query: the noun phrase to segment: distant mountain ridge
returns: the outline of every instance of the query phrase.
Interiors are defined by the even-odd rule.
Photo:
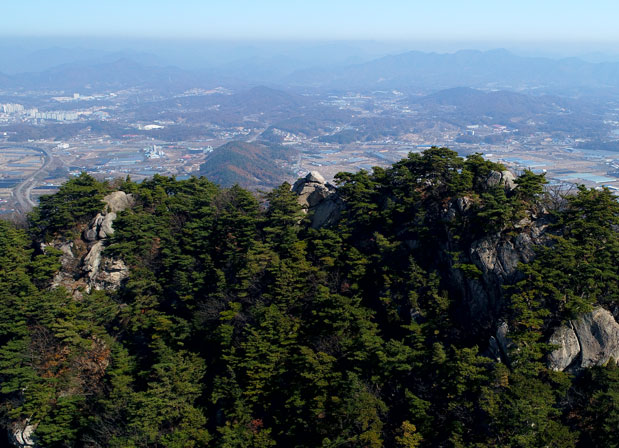
[[[171,88],[178,90],[206,85],[210,85],[207,78],[198,74],[172,67],[147,66],[130,59],[124,58],[115,61],[96,64],[85,62],[63,64],[41,72],[24,73],[16,75],[0,75],[0,88],[54,89],[71,90],[83,89],[89,87],[93,89],[100,88],[107,89],[136,87]]]
[[[619,95],[619,62],[590,62],[575,58],[556,59],[518,56],[506,50],[479,51],[475,50],[463,50],[453,53],[429,53],[413,51],[387,56],[357,64],[323,65],[291,71],[296,64],[287,57],[266,59],[250,58],[218,67],[211,67],[202,71],[185,70],[174,66],[166,66],[147,54],[124,52],[103,54],[101,63],[93,63],[91,59],[84,57],[40,71],[15,74],[0,73],[0,89],[20,89],[75,90],[87,88],[110,89],[138,87],[179,91],[194,87],[212,88],[219,86],[246,89],[260,84],[274,88],[305,90],[382,90],[399,89],[404,91],[421,90],[433,91],[461,86],[486,89],[490,88],[540,93],[567,94],[574,96],[599,93]],[[49,57],[49,61],[71,59],[60,51],[58,58]],[[306,60],[304,67],[310,66]]]
[[[488,51],[464,50],[453,53],[427,53],[416,51],[387,56],[362,64],[353,65],[337,70],[307,70],[294,73],[286,79],[290,84],[330,88],[399,88],[408,87],[447,88],[461,85],[479,87],[494,83],[505,86],[536,87],[540,85],[569,86],[593,85],[601,87],[619,87],[619,63],[593,63],[574,58],[555,60],[547,58],[518,56],[506,50],[499,49]]]
[[[164,60],[153,54],[141,51],[127,50],[109,51],[78,47],[70,48],[56,46],[32,51],[21,47],[6,45],[0,47],[0,52],[3,56],[0,62],[0,72],[12,75],[17,74],[42,72],[67,64],[95,65],[109,63],[122,59],[129,59],[143,65],[150,66],[165,66]]]
[[[438,91],[420,98],[416,97],[411,98],[411,102],[421,104],[427,107],[434,106],[453,106],[457,108],[459,113],[473,114],[482,116],[487,115],[505,117],[522,116],[543,113],[568,107],[568,101],[560,98],[548,96],[535,96],[509,91],[483,91],[466,87],[457,87]]]

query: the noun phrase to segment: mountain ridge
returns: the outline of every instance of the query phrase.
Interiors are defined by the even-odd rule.
[[[2,86],[16,88],[70,88],[82,87],[87,83],[76,78],[72,84],[63,83],[60,74],[70,75],[72,71],[79,69],[87,71],[99,85],[105,86],[105,77],[122,81],[122,87],[144,85],[145,79],[150,86],[155,79],[165,84],[166,76],[185,86],[196,87],[204,86],[216,80],[225,85],[249,85],[264,84],[297,88],[341,89],[421,88],[438,90],[463,85],[480,88],[494,85],[498,87],[530,90],[542,88],[548,91],[572,91],[583,87],[604,89],[614,91],[619,87],[619,62],[589,62],[575,57],[559,59],[519,56],[503,49],[486,51],[462,50],[452,53],[433,53],[413,51],[389,55],[356,64],[325,67],[296,69],[289,74],[284,70],[275,68],[286,61],[268,64],[261,60],[230,63],[225,67],[212,67],[199,70],[184,70],[173,65],[167,66],[155,59],[130,53],[111,53],[105,57],[111,61],[101,64],[90,64],[87,59],[79,59],[47,68],[43,71],[6,75]],[[118,77],[111,68],[120,60],[130,60],[132,64],[116,65],[128,76]],[[115,55],[122,56],[113,60]]]
[[[499,446],[584,448],[615,443],[619,398],[619,304],[619,233],[619,203],[609,190],[580,189],[564,198],[544,189],[545,176],[526,171],[517,176],[476,154],[463,158],[447,148],[434,148],[411,154],[387,168],[337,174],[333,186],[316,173],[256,195],[235,184],[225,189],[201,176],[182,180],[156,175],[137,184],[129,179],[101,183],[84,172],[62,185],[54,196],[45,196],[30,216],[27,231],[0,220],[0,404],[11,412],[0,413],[0,422],[14,446],[109,446],[328,446],[334,441],[344,447],[419,446],[442,447],[457,443],[481,448]]]

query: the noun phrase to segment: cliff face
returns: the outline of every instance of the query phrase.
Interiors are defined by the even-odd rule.
[[[543,212],[538,216],[530,213],[515,225],[519,232],[496,232],[464,244],[449,229],[450,225],[459,220],[468,219],[473,212],[474,199],[466,197],[462,197],[452,200],[437,212],[439,220],[445,228],[443,240],[438,242],[439,249],[436,254],[436,266],[440,266],[447,271],[448,282],[465,304],[467,318],[477,324],[492,321],[501,309],[505,285],[518,280],[518,264],[530,262],[534,256],[534,247],[547,241],[545,233],[549,223],[547,216]],[[298,196],[299,202],[310,218],[312,227],[316,228],[332,226],[339,220],[346,206],[336,187],[326,182],[321,174],[314,171],[296,181],[292,189]],[[485,182],[488,189],[501,184],[507,191],[515,188],[513,174],[508,171],[500,172],[492,171]],[[464,264],[473,265],[479,270],[480,275],[470,276],[458,267]],[[415,251],[420,245],[419,241],[409,240],[405,242],[411,251]],[[453,252],[460,252],[459,260],[453,260]]]
[[[326,182],[323,176],[316,171],[312,171],[305,177],[297,180],[291,189],[298,195],[298,200],[304,211],[309,215],[312,227],[317,228],[332,225],[340,219],[341,213],[344,209],[344,203],[337,193],[337,189],[332,185]]]
[[[549,225],[549,218],[544,214],[537,216],[530,214],[516,224],[517,232],[497,232],[474,240],[464,246],[450,235],[442,244],[441,258],[448,270],[447,275],[448,281],[461,297],[467,314],[466,319],[479,325],[485,325],[496,320],[504,305],[505,285],[512,284],[520,279],[521,275],[518,269],[518,264],[531,262],[535,255],[535,246],[546,244],[548,240],[547,230]],[[471,275],[459,268],[463,263],[474,265],[481,274]],[[460,213],[467,213],[460,204],[465,201],[458,199],[450,207],[456,207]],[[448,255],[458,249],[462,254],[457,263]]]
[[[512,344],[509,338],[509,326],[499,318],[505,306],[505,286],[513,284],[523,277],[518,268],[520,263],[529,263],[535,258],[535,246],[549,244],[548,228],[551,222],[549,213],[542,209],[534,213],[530,211],[515,225],[512,231],[499,231],[468,242],[464,244],[449,231],[449,225],[458,220],[465,219],[472,213],[473,199],[462,197],[450,201],[440,210],[441,220],[445,225],[445,239],[439,243],[440,250],[435,254],[437,266],[442,266],[449,288],[460,297],[463,314],[462,319],[469,323],[472,333],[490,335],[488,353],[495,358],[507,361]],[[547,342],[559,347],[548,357],[548,366],[555,370],[575,372],[596,365],[603,365],[611,359],[619,360],[619,325],[611,312],[602,308],[597,308],[591,312],[584,314],[562,326],[555,329]],[[324,180],[320,173],[314,171],[296,181],[292,188],[304,210],[309,214],[312,227],[319,228],[336,224],[346,207],[336,188]],[[508,191],[515,189],[514,176],[510,171],[492,171],[486,181],[487,188],[502,186]],[[412,252],[419,247],[419,241],[405,241]],[[462,265],[474,266],[478,271],[473,275],[462,269]],[[459,259],[455,260],[452,255],[455,251],[460,253]]]
[[[573,372],[596,365],[602,365],[613,359],[619,362],[619,324],[614,317],[608,310],[601,308],[596,308],[592,312],[584,314],[562,326],[555,329],[548,342],[559,347],[549,356],[549,367],[560,372],[566,370]]]
[[[71,241],[61,240],[56,240],[47,245],[43,244],[41,249],[45,250],[45,246],[51,246],[62,251],[61,262],[62,268],[53,279],[52,287],[64,287],[76,296],[96,290],[117,290],[129,274],[129,270],[124,262],[104,255],[105,242],[114,232],[113,223],[119,213],[131,207],[135,202],[133,196],[121,191],[116,191],[104,197],[105,206],[104,210],[96,216],[82,232],[81,237]]]

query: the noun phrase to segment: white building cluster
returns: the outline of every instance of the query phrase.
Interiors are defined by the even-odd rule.
[[[143,150],[145,154],[148,159],[158,159],[164,157],[165,155],[164,151],[158,146],[157,145],[153,145],[148,147],[147,147]]]
[[[9,114],[24,113],[25,109],[23,105],[19,104],[7,103],[5,104],[0,104],[0,110],[4,113]]]
[[[77,120],[79,116],[79,112],[69,111],[50,111],[48,112],[37,112],[33,115],[35,119],[40,119],[60,121],[68,121]]]
[[[81,115],[87,115],[91,114],[91,111],[77,111],[73,110],[65,111],[40,111],[36,108],[26,109],[22,104],[5,103],[7,104],[0,104],[0,114],[3,114],[5,119],[13,118],[37,120],[70,121],[78,120]]]

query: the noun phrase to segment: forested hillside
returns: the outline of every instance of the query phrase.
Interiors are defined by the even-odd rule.
[[[282,167],[282,161],[289,161],[295,158],[298,154],[296,150],[276,144],[237,142],[230,142],[215,149],[207,158],[206,162],[201,165],[199,173],[219,185],[227,186],[238,185],[249,188],[272,187],[281,183],[283,179],[290,177],[291,173],[286,169]]]
[[[476,154],[465,159],[445,148],[433,148],[421,154],[412,154],[387,169],[338,174],[335,189],[325,187],[316,175],[293,191],[287,182],[260,198],[240,187],[222,188],[202,177],[179,181],[159,175],[138,185],[129,179],[115,184],[101,183],[84,174],[67,182],[55,196],[44,197],[24,230],[0,220],[0,417],[10,441],[16,445],[48,447],[566,447],[619,447],[619,323],[619,204],[608,190],[581,189],[563,198],[544,191],[545,177],[528,171],[517,177]],[[328,227],[315,225],[323,190],[345,205]]]

